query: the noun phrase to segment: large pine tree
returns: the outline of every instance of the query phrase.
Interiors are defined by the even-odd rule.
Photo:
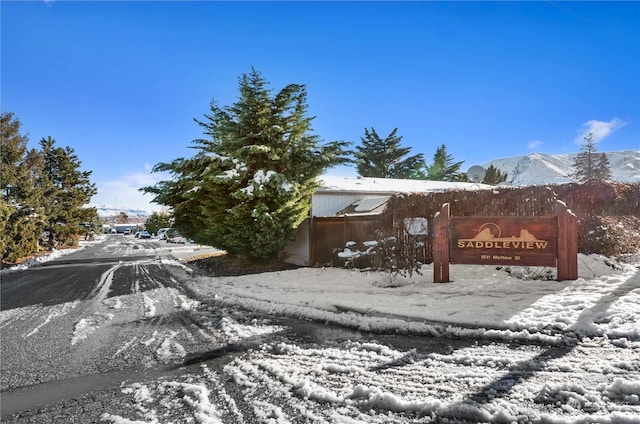
[[[593,134],[589,133],[584,139],[579,152],[574,159],[574,168],[575,172],[569,176],[582,183],[597,180],[604,181],[610,179],[611,175],[608,158],[605,153],[597,153],[597,143],[593,139]]]
[[[443,144],[437,148],[433,158],[433,163],[428,168],[428,174],[427,176],[429,180],[440,181],[458,181],[466,179],[466,174],[461,174],[460,169],[464,161],[455,162],[452,155],[446,152],[446,146]]]
[[[0,157],[1,161],[0,174],[0,252],[3,262],[12,263],[19,259],[33,254],[38,251],[38,240],[44,229],[50,229],[65,241],[75,243],[76,235],[81,235],[88,230],[79,223],[97,224],[98,216],[95,209],[84,207],[96,191],[95,187],[89,180],[91,172],[79,170],[81,164],[71,147],[62,148],[56,147],[53,138],[42,139],[40,143],[41,150],[35,149],[27,149],[28,137],[20,134],[20,121],[13,117],[12,113],[1,113]]]
[[[0,118],[0,191],[2,195],[0,201],[0,255],[3,262],[13,263],[18,259],[32,254],[38,250],[38,238],[44,225],[42,217],[35,208],[37,197],[34,188],[34,152],[27,152],[28,137],[20,133],[21,122],[11,113],[1,113]]]
[[[347,161],[346,142],[320,143],[319,137],[311,132],[312,117],[307,116],[306,88],[302,85],[290,84],[273,96],[267,82],[255,69],[239,78],[239,98],[232,106],[220,107],[213,102],[203,121],[195,120],[203,129],[207,138],[194,140],[194,147],[198,152],[191,159],[179,158],[169,163],[161,163],[154,166],[155,171],[166,171],[172,174],[172,179],[140,190],[153,194],[155,202],[172,208],[176,227],[186,236],[198,242],[224,249],[229,253],[253,259],[276,259],[294,235],[299,224],[308,216],[311,196],[318,186],[317,177],[330,167]]]
[[[64,148],[55,146],[56,142],[51,136],[40,140],[41,169],[36,184],[36,188],[40,195],[40,207],[44,212],[48,230],[53,231],[58,239],[69,244],[75,243],[75,236],[81,234],[86,231],[79,223],[94,221],[97,215],[95,208],[86,208],[85,206],[97,191],[94,184],[90,182],[91,171],[80,171],[81,162],[75,153],[74,149],[68,146]]]
[[[423,170],[425,167],[424,159],[422,154],[407,156],[411,151],[411,147],[400,147],[402,137],[397,135],[397,127],[383,140],[373,127],[370,131],[365,128],[365,136],[361,138],[361,145],[356,147],[355,158],[358,174],[364,177],[414,179],[420,179],[425,177]]]

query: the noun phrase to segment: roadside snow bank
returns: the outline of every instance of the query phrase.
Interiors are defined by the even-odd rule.
[[[391,287],[379,285],[379,275],[335,268],[308,268],[234,277],[199,277],[190,283],[190,288],[200,295],[215,301],[272,314],[285,315],[329,322],[369,331],[390,331],[458,335],[478,335],[500,339],[533,340],[555,344],[567,335],[598,337],[640,342],[640,268],[627,264],[622,264],[601,256],[580,254],[579,259],[579,279],[575,281],[526,281],[512,277],[500,267],[451,265],[452,284],[432,284],[432,266],[423,266],[422,274],[412,281]]]
[[[89,245],[98,243],[104,240],[105,236],[98,236],[92,241],[88,241],[80,240],[78,248],[70,249],[53,249],[52,251],[40,256],[34,257],[12,267],[0,270],[0,275],[13,272],[27,269],[38,264],[44,263],[78,251]]]

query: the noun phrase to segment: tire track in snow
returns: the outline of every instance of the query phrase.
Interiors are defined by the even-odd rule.
[[[75,323],[71,341],[72,346],[85,339],[95,332],[100,326],[114,318],[113,314],[100,312],[100,309],[108,294],[111,288],[114,274],[122,265],[118,264],[113,266],[102,274],[95,288],[91,291],[87,297],[88,300],[81,312],[88,312],[92,314],[86,318],[82,318]]]
[[[90,305],[93,307],[102,303],[107,296],[113,282],[113,276],[116,270],[117,270],[123,266],[119,264],[114,266],[113,266],[103,273],[98,283],[94,289],[90,293],[87,297],[91,301]]]
[[[40,316],[42,311],[46,310],[46,315],[41,323],[22,335],[23,338],[28,338],[39,332],[42,328],[48,325],[52,322],[66,316],[72,311],[77,309],[81,314],[87,310],[95,313],[98,309],[100,304],[106,297],[110,289],[113,279],[113,273],[122,266],[118,264],[112,267],[104,273],[102,275],[97,285],[88,295],[89,303],[83,305],[83,301],[78,300],[48,307],[30,308],[28,314],[31,316]],[[80,319],[75,325],[74,334],[71,339],[77,341],[80,336],[75,334],[79,326],[81,331],[86,329],[89,322]],[[2,326],[8,325],[10,321],[15,320],[19,315],[11,317],[13,318],[3,319]]]
[[[59,305],[55,305],[49,308],[47,315],[42,323],[37,326],[27,334],[23,335],[23,338],[27,338],[32,336],[36,333],[43,327],[48,324],[53,320],[59,318],[68,314],[72,310],[76,308],[80,303],[80,301],[73,301],[75,302],[66,303]]]

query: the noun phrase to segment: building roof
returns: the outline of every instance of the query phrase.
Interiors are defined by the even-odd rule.
[[[463,182],[453,182],[421,180],[395,179],[360,177],[349,177],[324,175],[319,178],[322,181],[317,193],[345,192],[364,193],[374,194],[415,193],[433,192],[451,190],[474,190],[491,189],[492,186],[483,184]]]

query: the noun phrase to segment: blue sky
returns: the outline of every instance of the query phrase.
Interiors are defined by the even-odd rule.
[[[148,173],[155,163],[194,154],[187,146],[202,133],[193,120],[208,112],[211,99],[224,106],[236,102],[238,77],[254,68],[261,72],[276,92],[291,82],[307,86],[310,115],[315,116],[314,130],[324,141],[345,140],[359,143],[366,127],[386,136],[396,127],[404,145],[431,160],[437,147],[444,143],[456,161],[464,160],[463,169],[498,158],[525,154],[535,151],[556,154],[577,152],[584,133],[593,131],[601,151],[640,149],[640,2],[178,2],[124,1],[102,2],[1,2],[1,109],[16,114],[34,147],[42,137],[51,136],[62,146],[72,146],[99,189],[93,203],[124,207],[150,207],[136,188],[153,183],[159,176]],[[354,167],[332,172],[355,175]]]

